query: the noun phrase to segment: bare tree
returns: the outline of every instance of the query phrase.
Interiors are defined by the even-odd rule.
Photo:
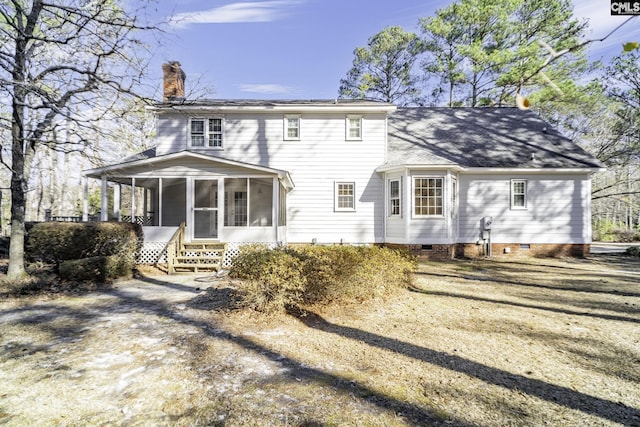
[[[140,55],[145,46],[143,38],[146,31],[153,31],[157,27],[144,23],[145,4],[135,11],[127,11],[119,0],[8,0],[0,4],[0,99],[10,99],[10,117],[0,117],[0,125],[10,133],[10,154],[3,143],[0,160],[11,172],[11,239],[8,277],[14,279],[24,275],[24,234],[26,198],[31,170],[34,158],[41,147],[64,152],[81,151],[94,142],[85,138],[87,128],[96,129],[94,125],[109,116],[121,99],[136,95],[132,88],[140,85],[147,65]],[[62,141],[56,140],[55,133],[65,128],[71,121],[76,134],[71,142],[68,138]]]

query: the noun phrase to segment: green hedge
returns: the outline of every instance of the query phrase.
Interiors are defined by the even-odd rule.
[[[128,256],[134,256],[139,240],[142,235],[142,229],[138,224],[107,222],[77,223],[46,222],[28,224],[25,245],[25,254],[28,260],[59,264],[62,261],[79,259],[100,256],[107,256],[120,254]]]
[[[94,281],[103,282],[130,275],[134,266],[134,261],[133,257],[117,255],[111,255],[109,256],[98,256],[73,260],[62,261],[59,265],[58,272],[61,279],[73,281]]]
[[[102,282],[131,274],[135,263],[135,254],[142,236],[142,228],[139,224],[110,222],[78,223],[47,222],[28,224],[25,245],[25,258],[31,262],[41,262],[55,264],[60,277],[67,280],[82,281],[92,281],[97,280]]]
[[[287,247],[271,250],[263,246],[243,246],[239,256],[234,259],[230,271],[230,276],[241,280],[239,287],[240,297],[244,306],[266,312],[283,310],[287,307],[302,304],[310,305],[345,304],[353,302],[359,302],[389,294],[394,290],[409,285],[415,266],[415,258],[404,252],[373,246],[308,246],[296,248]]]

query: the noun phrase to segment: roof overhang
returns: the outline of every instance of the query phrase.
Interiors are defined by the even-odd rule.
[[[446,170],[463,174],[592,174],[603,170],[606,168],[516,168],[518,167],[504,168],[462,167],[463,166],[452,164],[393,164],[391,165],[382,165],[375,169],[377,173],[386,173],[399,172],[409,170],[439,171]]]
[[[175,153],[130,161],[106,166],[99,168],[88,169],[83,171],[83,176],[90,178],[101,179],[104,177],[116,176],[120,177],[130,175],[135,175],[127,172],[137,167],[158,164],[169,161],[180,159],[199,159],[229,166],[235,166],[245,168],[253,171],[277,176],[282,182],[285,188],[290,189],[294,188],[294,183],[288,171],[248,163],[200,153],[188,151],[181,151]]]
[[[289,113],[302,113],[306,112],[327,113],[363,114],[370,113],[389,113],[396,110],[397,106],[385,103],[351,103],[345,104],[328,102],[326,103],[315,103],[303,104],[295,103],[289,104],[283,103],[274,104],[266,103],[262,105],[255,104],[221,105],[216,104],[210,105],[204,104],[179,104],[181,103],[155,105],[147,107],[147,110],[158,114],[174,112],[184,113],[217,114],[223,114],[226,112],[251,112],[258,113],[279,112],[284,114]]]
[[[446,170],[458,172],[465,170],[461,166],[453,164],[390,164],[388,165],[382,165],[375,169],[377,173],[388,173],[409,170],[440,170],[438,171]]]
[[[604,168],[587,168],[589,167],[581,168],[491,168],[471,167],[469,168],[463,168],[462,173],[473,174],[551,174],[592,174],[599,171],[604,170]]]

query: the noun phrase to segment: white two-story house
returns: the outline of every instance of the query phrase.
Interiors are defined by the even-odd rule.
[[[158,120],[154,147],[117,164],[85,171],[85,177],[101,180],[103,192],[101,219],[124,219],[144,223],[145,246],[157,259],[181,223],[186,241],[221,241],[233,249],[245,243],[292,244],[376,244],[407,247],[423,255],[444,257],[513,253],[525,250],[538,254],[586,254],[591,240],[591,174],[602,167],[598,161],[532,113],[512,108],[399,108],[389,103],[355,100],[221,100],[191,101],[183,98],[184,74],[177,63],[164,64],[165,101],[150,107]],[[144,197],[132,197],[130,212],[121,212],[121,186],[143,189]],[[113,186],[113,211],[108,213],[107,192]]]

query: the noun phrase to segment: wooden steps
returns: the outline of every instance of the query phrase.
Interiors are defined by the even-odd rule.
[[[183,242],[178,249],[172,263],[169,267],[170,274],[185,272],[197,272],[217,271],[221,269],[226,250],[226,244],[218,242],[191,242],[189,243]]]

